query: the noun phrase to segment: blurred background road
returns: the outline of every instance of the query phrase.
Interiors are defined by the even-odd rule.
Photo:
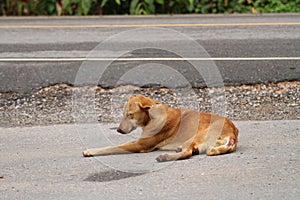
[[[222,76],[225,85],[235,85],[300,80],[300,14],[267,14],[263,15],[204,15],[172,16],[104,17],[75,17],[53,18],[42,17],[34,18],[29,17],[21,18],[0,18],[0,92],[6,92],[11,91],[25,93],[37,88],[44,87],[58,83],[73,84],[79,68],[92,50],[102,42],[127,31],[133,31],[138,28],[165,28],[155,30],[157,39],[150,42],[159,44],[167,49],[171,44],[175,44],[188,55],[193,55],[192,49],[188,48],[185,41],[181,38],[173,37],[161,40],[165,29],[176,31],[183,34],[188,38],[197,42],[207,51],[208,55],[216,64]],[[115,78],[127,68],[153,62],[179,68],[187,68],[187,62],[169,59],[174,56],[170,52],[145,49],[138,49],[122,56],[134,60],[116,61],[112,63],[113,69],[105,74],[105,78],[99,85],[113,88],[115,84],[110,81]],[[147,42],[147,38],[133,38],[128,41],[123,42],[121,38],[112,44],[123,49],[129,48],[131,44]],[[186,73],[185,77],[189,80],[192,86],[205,86],[205,83],[191,73]],[[113,49],[105,56],[100,57],[113,61],[112,54],[120,49]],[[97,60],[98,68],[104,67],[104,62]],[[178,80],[176,87],[186,86]],[[164,61],[155,61],[155,58],[165,57]],[[123,84],[141,84],[128,81]]]

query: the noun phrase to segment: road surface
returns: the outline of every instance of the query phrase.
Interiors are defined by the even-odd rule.
[[[130,135],[120,135],[115,131],[116,124],[83,124],[14,128],[0,128],[0,152],[1,158],[0,169],[0,186],[1,199],[122,199],[267,199],[280,200],[284,199],[295,200],[299,198],[300,192],[300,162],[299,158],[300,148],[300,121],[240,121],[236,123],[240,131],[239,144],[237,151],[231,154],[213,157],[208,157],[204,155],[197,155],[188,160],[179,161],[168,163],[157,163],[154,158],[163,152],[158,151],[144,154],[119,155],[89,158],[82,157],[81,153],[83,149],[108,145],[113,145],[136,138],[139,133],[134,133]],[[120,170],[116,174],[114,170]]]

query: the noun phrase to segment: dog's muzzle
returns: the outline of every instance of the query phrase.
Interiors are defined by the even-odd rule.
[[[122,134],[126,134],[122,129],[118,128],[117,131],[118,132]]]

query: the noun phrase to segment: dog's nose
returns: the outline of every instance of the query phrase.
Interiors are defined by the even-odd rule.
[[[118,132],[122,134],[126,134],[125,133],[122,129],[118,128],[117,131]]]

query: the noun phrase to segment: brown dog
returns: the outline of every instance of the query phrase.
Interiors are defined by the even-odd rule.
[[[95,149],[88,149],[82,153],[84,157],[128,153],[143,153],[152,151],[156,149],[167,150],[175,150],[177,153],[167,154],[163,154],[156,158],[157,161],[168,161],[188,158],[195,154],[203,152],[210,156],[233,152],[236,148],[238,141],[238,130],[229,119],[208,113],[203,113],[191,110],[178,108],[171,108],[166,105],[144,96],[139,95],[137,96],[131,96],[125,105],[122,120],[117,131],[123,134],[129,133],[138,127],[142,127],[143,131],[140,138],[138,140],[126,143],[118,146]]]

